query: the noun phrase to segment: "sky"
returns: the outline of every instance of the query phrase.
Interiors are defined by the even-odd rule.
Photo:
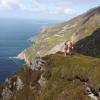
[[[100,6],[100,0],[0,0],[0,18],[9,18],[26,19],[35,19],[52,20],[67,20],[72,18],[80,14],[85,12],[90,9],[95,7]]]

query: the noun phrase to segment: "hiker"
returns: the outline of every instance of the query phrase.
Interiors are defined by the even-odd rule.
[[[68,43],[68,48],[67,53],[71,55],[72,53],[73,48],[73,44],[70,40]]]
[[[65,42],[64,48],[64,52],[65,56],[68,54],[70,54],[71,56],[73,48],[73,43],[75,42],[76,38],[76,33],[73,33],[69,42],[68,39],[69,40],[67,36],[66,41],[68,41],[67,43]]]
[[[68,46],[66,42],[65,41],[64,48],[64,53],[66,57],[67,54]]]
[[[66,42],[68,43],[65,42],[64,47],[64,54],[66,57],[68,53],[69,54],[71,55],[72,54],[73,44],[71,41]]]

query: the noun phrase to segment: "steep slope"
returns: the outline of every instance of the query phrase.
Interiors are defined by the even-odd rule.
[[[33,36],[32,42],[33,40],[33,45],[29,48],[25,50],[19,55],[18,54],[18,58],[24,59],[27,63],[28,63],[33,60],[36,56],[41,56],[41,57],[51,53],[53,52],[54,53],[58,51],[62,51],[63,49],[63,43],[64,43],[66,39],[66,37],[69,41],[71,36],[72,36],[73,32],[76,32],[77,36],[76,37],[76,41],[77,41],[86,37],[87,36],[91,35],[97,28],[100,28],[100,7],[96,7],[98,8],[94,8],[83,14],[68,21],[57,25],[49,26],[45,29],[43,29],[43,31],[38,35],[34,37]],[[55,50],[55,47],[57,47],[57,50]]]
[[[74,54],[71,56],[69,56],[65,57],[63,53],[60,52],[55,54],[43,57],[40,61],[38,57],[37,60],[30,66],[26,66],[26,65],[20,70],[16,72],[16,74],[6,79],[5,83],[0,90],[0,97],[4,99],[2,100],[90,100],[86,92],[86,88],[88,87],[92,87],[96,92],[100,87],[100,59],[91,57],[85,56],[78,54]]]
[[[99,58],[100,54],[100,28],[97,29],[97,30],[93,32],[93,34],[79,41],[75,44],[75,51],[85,55],[92,56],[96,56],[97,57],[98,56]]]

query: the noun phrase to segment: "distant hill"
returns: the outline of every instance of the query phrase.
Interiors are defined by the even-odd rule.
[[[46,34],[46,32],[49,36],[51,35],[58,34],[63,35],[61,34],[65,34],[65,36],[68,34],[72,34],[74,32],[78,32],[76,33],[80,35],[80,40],[83,36],[84,37],[93,33],[96,29],[100,27],[100,19],[99,21],[100,17],[100,5],[99,7],[93,8],[88,11],[87,12],[80,15],[68,21],[57,25],[51,26],[46,28],[46,29],[42,32]],[[43,35],[42,33],[41,35]]]
[[[34,44],[29,48],[28,48],[21,53],[18,57],[19,58],[24,59],[28,64],[28,62],[33,60],[36,56],[41,56],[41,57],[52,53],[56,53],[58,51],[63,51],[63,45],[66,40],[66,37],[69,41],[73,33],[76,33],[77,34],[75,43],[76,42],[86,37],[91,35],[93,32],[99,28],[100,28],[100,5],[99,7],[93,8],[88,11],[87,12],[76,17],[70,20],[60,24],[49,26],[44,28],[39,35],[33,37],[32,40]]]

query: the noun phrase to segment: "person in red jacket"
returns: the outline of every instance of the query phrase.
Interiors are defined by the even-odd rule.
[[[67,53],[71,55],[72,53],[73,48],[73,44],[70,40],[68,43],[68,48]]]
[[[71,56],[73,48],[73,43],[70,41],[66,42],[68,43],[65,42],[64,47],[64,55],[67,56],[67,54],[70,54]]]

